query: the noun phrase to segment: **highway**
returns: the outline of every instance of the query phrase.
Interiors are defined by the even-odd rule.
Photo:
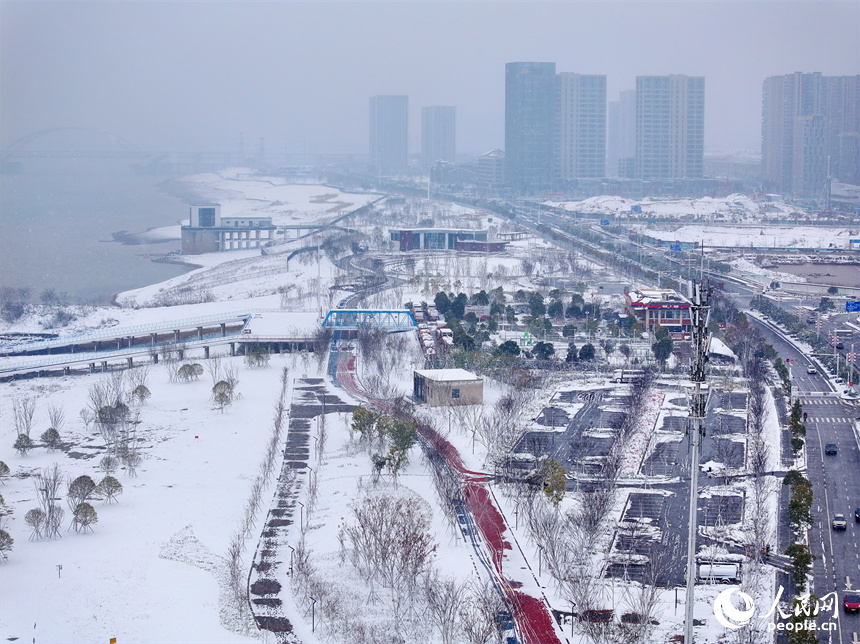
[[[820,598],[834,591],[838,592],[839,627],[826,641],[854,644],[860,636],[860,614],[844,614],[841,608],[842,595],[846,590],[860,588],[860,523],[854,522],[854,510],[860,506],[860,447],[858,437],[860,406],[847,402],[834,392],[828,379],[820,373],[808,375],[807,368],[814,363],[768,324],[753,321],[782,358],[789,359],[794,393],[807,414],[806,427],[807,476],[812,483],[814,499],[813,510],[814,523],[809,533],[809,544],[816,557],[813,567],[812,591]],[[830,528],[834,513],[843,513],[848,519],[847,529],[839,532]],[[836,455],[825,455],[824,445],[835,442],[839,447]]]

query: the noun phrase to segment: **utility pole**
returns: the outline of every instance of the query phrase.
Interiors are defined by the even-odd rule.
[[[705,369],[707,360],[708,338],[709,289],[703,281],[697,284],[688,283],[690,292],[693,359],[691,367],[691,379],[694,388],[691,403],[690,415],[691,423],[691,462],[690,485],[685,614],[685,644],[693,643],[694,619],[694,588],[696,577],[697,496],[699,463],[700,443],[704,430],[704,421],[707,403],[707,393],[702,387],[706,380]]]

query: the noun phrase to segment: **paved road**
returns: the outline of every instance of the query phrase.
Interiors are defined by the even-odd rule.
[[[845,644],[854,644],[860,637],[860,615],[845,614],[841,609],[841,596],[846,589],[860,587],[860,524],[853,521],[854,509],[860,507],[860,448],[857,431],[860,406],[850,404],[835,395],[820,395],[831,390],[831,384],[820,374],[807,374],[808,357],[766,325],[756,323],[780,355],[791,360],[791,370],[795,390],[807,415],[807,452],[808,476],[813,485],[814,497],[813,513],[814,523],[810,532],[810,547],[817,558],[813,566],[814,592],[820,597],[834,591],[839,594],[840,614],[837,631],[830,634],[830,641]],[[844,513],[849,521],[846,531],[833,531],[831,521],[834,513]],[[835,443],[839,446],[837,455],[826,455],[823,447],[828,443]]]

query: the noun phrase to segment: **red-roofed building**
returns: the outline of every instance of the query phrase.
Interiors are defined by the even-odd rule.
[[[666,328],[674,337],[678,338],[691,331],[690,301],[676,291],[669,289],[642,289],[625,292],[626,304],[628,312],[636,317],[646,331],[653,333],[658,326]]]

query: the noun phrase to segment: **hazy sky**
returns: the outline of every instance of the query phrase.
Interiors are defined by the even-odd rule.
[[[268,151],[283,150],[287,140],[304,139],[319,152],[368,152],[368,98],[376,93],[409,95],[411,152],[418,152],[420,107],[430,105],[457,106],[458,152],[481,152],[504,145],[504,64],[517,60],[556,62],[558,71],[607,75],[609,101],[635,86],[635,76],[679,73],[706,77],[706,147],[726,151],[759,149],[762,81],[767,76],[800,71],[837,75],[860,74],[860,3],[698,2],[413,3],[173,2],[0,2],[0,143],[4,148],[23,135],[59,125],[92,128],[123,136],[147,150],[238,149],[239,132],[244,132],[246,151],[264,136]]]

